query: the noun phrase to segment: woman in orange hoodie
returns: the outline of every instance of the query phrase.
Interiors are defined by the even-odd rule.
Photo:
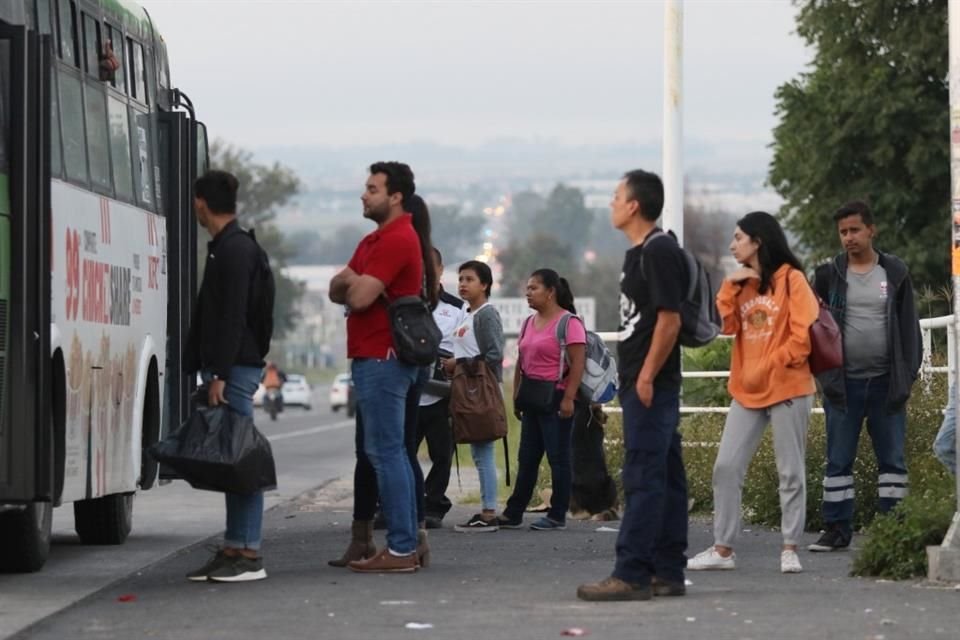
[[[767,212],[751,212],[738,221],[730,251],[741,266],[724,280],[717,296],[717,306],[723,321],[723,333],[735,336],[728,389],[733,398],[722,435],[713,475],[715,544],[688,561],[687,570],[735,569],[733,545],[741,525],[741,498],[744,476],[768,423],[772,425],[779,486],[784,541],[781,556],[781,572],[796,573],[803,571],[795,549],[804,530],[806,505],[805,441],[816,386],[807,361],[810,351],[809,329],[819,314],[818,303],[806,279],[800,263],[790,249],[780,224]]]

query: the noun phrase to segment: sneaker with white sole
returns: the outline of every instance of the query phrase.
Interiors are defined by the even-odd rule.
[[[803,569],[800,563],[798,555],[794,550],[783,550],[780,557],[781,571],[783,573],[801,573]]]
[[[496,516],[486,519],[479,513],[473,516],[465,523],[455,525],[454,530],[458,532],[463,532],[467,533],[474,532],[495,532],[499,530],[499,524]]]
[[[711,547],[693,557],[688,559],[686,569],[695,571],[704,570],[731,570],[735,569],[735,553],[731,552],[729,556],[725,557],[719,554],[715,547]]]
[[[209,574],[209,580],[217,582],[237,582],[256,581],[265,579],[267,575],[263,567],[262,557],[251,558],[241,555],[233,557],[228,557],[227,561]]]

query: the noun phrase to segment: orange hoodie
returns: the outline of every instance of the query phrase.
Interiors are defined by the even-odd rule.
[[[732,397],[745,407],[754,409],[765,408],[792,398],[815,393],[815,386],[808,362],[810,350],[809,328],[818,317],[819,309],[818,303],[802,272],[784,264],[773,274],[770,291],[762,295],[758,292],[759,280],[751,279],[740,285],[724,280],[717,296],[717,306],[723,322],[722,334],[735,336],[728,390]],[[787,299],[787,277],[791,296]]]

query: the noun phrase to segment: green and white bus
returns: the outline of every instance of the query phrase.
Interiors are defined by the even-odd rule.
[[[190,189],[193,178],[207,167],[206,132],[185,95],[171,85],[165,45],[145,10],[126,0],[1,0],[0,5],[0,571],[37,571],[49,554],[52,508],[72,502],[78,536],[86,544],[120,544],[131,530],[134,492],[154,485],[159,469],[143,452],[169,425],[182,422],[193,382],[180,374],[180,357],[196,288],[196,233]]]

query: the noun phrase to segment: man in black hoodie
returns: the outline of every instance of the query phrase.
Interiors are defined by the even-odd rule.
[[[209,171],[195,181],[194,188],[194,207],[199,223],[211,234],[205,268],[185,350],[184,369],[190,373],[199,371],[207,388],[208,406],[225,405],[232,411],[245,416],[253,416],[253,395],[259,385],[272,330],[272,295],[262,296],[263,254],[252,235],[241,229],[236,219],[237,179],[225,171]],[[267,578],[260,556],[263,504],[263,491],[245,495],[226,494],[226,527],[223,546],[207,564],[186,575],[192,581],[242,582]]]
[[[855,484],[852,471],[864,417],[878,460],[878,505],[881,512],[890,511],[908,492],[908,481],[904,452],[906,421],[905,407],[921,364],[922,344],[912,285],[906,265],[896,256],[878,251],[873,246],[876,229],[871,211],[865,203],[854,201],[843,206],[833,216],[845,252],[817,268],[814,279],[815,292],[830,305],[833,316],[842,330],[844,349],[844,367],[823,373],[819,377],[825,399],[827,442],[827,461],[823,495],[824,532],[816,543],[809,546],[809,551],[833,551],[847,548],[851,542]]]

